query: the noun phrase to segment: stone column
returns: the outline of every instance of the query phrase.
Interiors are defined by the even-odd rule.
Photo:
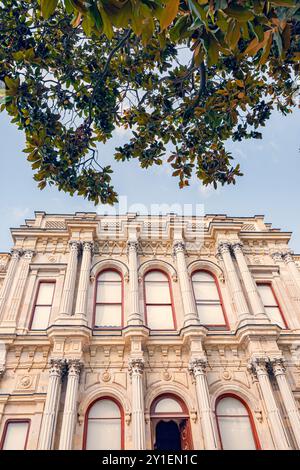
[[[90,279],[90,272],[92,257],[93,243],[85,241],[82,245],[83,246],[83,250],[79,282],[77,292],[77,297],[75,311],[75,315],[84,317],[86,320],[87,314],[86,310],[87,306],[88,291]]]
[[[6,274],[0,293],[0,319],[5,308],[6,302],[7,301],[14,278],[21,254],[22,254],[21,250],[12,250],[11,258],[8,267]]]
[[[82,363],[79,360],[76,359],[68,361],[68,379],[65,400],[62,424],[59,447],[60,450],[72,450],[72,445],[76,421],[77,413],[77,399],[79,383],[80,373],[82,367]]]
[[[183,304],[184,316],[184,326],[195,325],[199,324],[199,318],[196,307],[190,278],[187,269],[186,261],[185,256],[185,246],[183,241],[175,241],[174,244],[174,255],[176,258],[177,267],[180,286]]]
[[[74,296],[76,277],[77,273],[78,257],[79,242],[75,241],[71,241],[69,244],[70,248],[69,259],[66,272],[65,279],[62,296],[60,307],[60,315],[72,315],[72,308]]]
[[[16,285],[14,290],[12,299],[7,312],[4,317],[3,322],[3,326],[6,324],[8,327],[10,325],[15,327],[16,325],[17,317],[25,287],[28,275],[30,263],[35,253],[31,250],[25,250],[21,263],[19,274]]]
[[[6,343],[3,342],[5,341],[0,341],[0,379],[3,377],[6,369],[6,363],[7,351],[7,347]],[[0,421],[1,423],[1,419]]]
[[[263,303],[259,294],[256,283],[253,278],[251,273],[249,269],[244,255],[242,247],[242,243],[234,243],[232,247],[243,281],[252,309],[253,313],[256,318],[262,319],[269,324],[269,320],[266,314]]]
[[[268,373],[268,358],[256,358],[251,361],[249,367],[250,369],[259,382],[260,389],[267,413],[267,417],[276,450],[291,450],[282,419],[274,397]]]
[[[189,364],[189,370],[193,375],[195,379],[196,391],[197,400],[200,414],[205,447],[205,450],[217,450],[218,448],[214,422],[214,416],[211,408],[209,391],[208,386],[206,374],[205,370],[208,362],[204,359],[192,359]]]
[[[288,253],[283,254],[283,258],[286,264],[295,283],[298,288],[299,294],[300,292],[300,272],[298,269],[291,253],[288,252]]]
[[[48,384],[46,400],[44,409],[41,429],[40,433],[39,446],[38,445],[39,450],[50,450],[52,449],[55,432],[61,389],[62,376],[64,369],[65,361],[61,359],[52,359],[50,363],[51,367],[49,373],[49,380]]]
[[[298,448],[300,450],[300,416],[296,402],[289,384],[286,375],[286,371],[283,359],[281,358],[275,358],[270,360],[270,365],[277,382],[279,388],[283,403],[287,413],[293,432]]]
[[[143,382],[144,360],[141,358],[133,358],[129,360],[129,372],[131,377],[132,385],[132,426],[133,432],[132,437],[134,450],[145,450],[146,447],[145,442],[145,426],[144,405]]]
[[[128,241],[127,245],[128,249],[129,278],[129,295],[130,303],[129,301],[130,309],[129,314],[127,322],[128,325],[139,325],[143,324],[142,316],[141,315],[139,305],[139,296],[138,273],[138,258],[137,254],[138,246],[138,241]]]
[[[231,256],[230,249],[230,244],[226,242],[221,242],[218,247],[218,252],[219,256],[223,259],[225,270],[226,271],[232,295],[233,301],[237,309],[238,315],[238,320],[241,321],[251,318],[249,310],[242,288],[240,280],[238,276]]]

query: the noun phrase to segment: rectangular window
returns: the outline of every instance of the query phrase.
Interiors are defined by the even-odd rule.
[[[26,444],[29,427],[29,421],[8,421],[5,425],[1,446],[1,450],[26,450]]]
[[[31,326],[31,330],[42,330],[46,329],[49,325],[50,316],[52,307],[55,286],[55,282],[45,282],[47,281],[39,283],[37,295],[34,308]]]
[[[265,308],[266,313],[272,323],[279,325],[282,328],[286,330],[287,326],[284,319],[279,305],[275,296],[271,284],[258,284],[258,290]]]

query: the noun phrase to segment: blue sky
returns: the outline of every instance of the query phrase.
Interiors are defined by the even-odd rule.
[[[170,170],[167,165],[147,170],[141,169],[136,161],[128,163],[111,163],[115,169],[114,184],[120,196],[127,197],[128,208],[131,212],[134,204],[173,204],[203,204],[205,213],[224,213],[231,216],[251,216],[264,213],[266,221],[284,230],[293,231],[291,247],[296,253],[300,253],[300,219],[299,215],[300,187],[299,180],[300,172],[299,132],[300,110],[287,117],[275,113],[263,131],[263,139],[236,143],[229,142],[227,147],[241,164],[244,176],[239,178],[235,186],[227,186],[216,191],[212,188],[204,188],[198,181],[193,180],[191,187],[179,190],[176,179],[170,177]],[[15,227],[22,223],[25,218],[32,218],[35,210],[39,210],[54,213],[71,213],[77,211],[103,211],[103,207],[97,208],[82,198],[72,197],[53,188],[48,188],[42,191],[38,190],[32,176],[32,170],[23,153],[24,141],[23,135],[3,112],[0,116],[0,135],[1,141],[0,154],[1,162],[0,185],[0,252],[7,251],[11,248],[10,227]],[[113,141],[100,149],[100,159],[108,162],[112,157],[114,147],[126,142],[126,132],[119,131]]]

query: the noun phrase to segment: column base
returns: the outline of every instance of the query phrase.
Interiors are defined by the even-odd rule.
[[[129,326],[141,326],[143,325],[143,321],[140,315],[136,313],[131,315],[130,315],[128,319],[127,324]]]
[[[200,325],[200,321],[199,318],[194,315],[195,314],[185,315],[184,320],[183,327],[193,326],[197,326]]]
[[[60,325],[67,326],[65,325],[78,326],[86,326],[88,325],[87,318],[83,315],[78,314],[76,315],[60,315],[55,321],[54,325]]]
[[[3,320],[0,327],[0,334],[15,334],[16,332],[17,325],[15,321]]]

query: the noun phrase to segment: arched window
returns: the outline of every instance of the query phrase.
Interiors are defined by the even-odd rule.
[[[175,329],[175,322],[173,312],[173,308],[170,284],[168,276],[164,273],[158,270],[154,270],[146,273],[144,280],[145,294],[145,304],[146,322],[149,328],[156,330],[167,329]]]
[[[199,318],[202,325],[225,328],[227,327],[226,319],[217,282],[214,276],[210,273],[206,271],[197,271],[192,274],[192,281],[195,299]]]
[[[123,291],[122,278],[119,272],[112,270],[105,270],[100,273],[97,278],[96,289],[95,311],[94,318],[94,326],[99,328],[102,327],[107,328],[112,327],[117,328],[123,326]]]
[[[162,395],[155,399],[152,404],[150,412],[151,418],[151,424],[153,448],[159,450],[171,450],[175,451],[192,449],[192,443],[189,416],[186,406],[180,399],[172,395]]]
[[[98,400],[92,404],[87,413],[84,436],[84,448],[88,450],[121,450],[123,447],[123,414],[120,406],[113,399],[104,397]]]
[[[216,415],[220,439],[223,450],[254,450],[260,448],[252,417],[246,405],[239,398],[231,396],[223,396],[219,398],[216,407]]]
[[[280,306],[278,302],[271,284],[267,283],[258,283],[257,285],[259,293],[263,302],[266,313],[270,319],[271,323],[277,324],[279,326],[284,329],[288,328],[286,321],[283,314]]]

